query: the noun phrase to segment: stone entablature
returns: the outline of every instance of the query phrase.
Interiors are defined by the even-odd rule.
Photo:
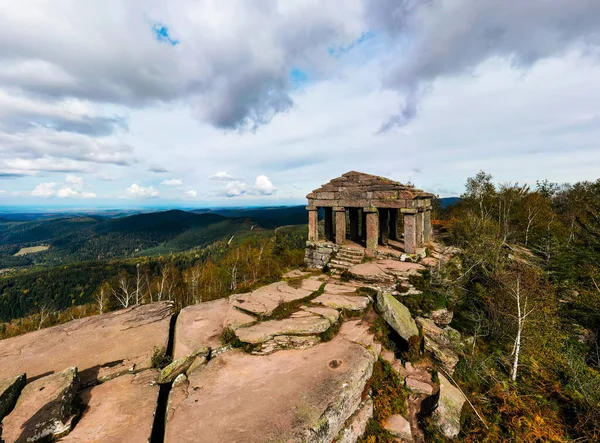
[[[431,200],[434,195],[404,184],[382,177],[351,171],[336,178],[307,195],[309,216],[309,242],[328,241],[341,246],[347,238],[346,225],[348,216],[350,229],[349,236],[350,240],[363,243],[367,250],[375,251],[378,244],[386,244],[389,239],[398,240],[399,216],[403,215],[404,237],[404,250],[408,253],[415,253],[431,240]],[[325,239],[318,239],[318,211],[323,207],[325,211]]]

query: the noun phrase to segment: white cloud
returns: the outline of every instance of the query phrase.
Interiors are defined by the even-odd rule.
[[[85,182],[83,177],[70,174],[68,174],[65,179],[65,183],[71,185],[76,189],[80,189],[84,186]]]
[[[188,197],[192,198],[196,198],[198,194],[196,190],[189,190],[184,192],[184,194]]]
[[[276,188],[275,187],[267,176],[263,175],[256,176],[255,184],[255,188],[258,194],[265,195],[271,195],[275,192]]]
[[[115,181],[119,178],[116,176],[111,174],[105,173],[98,173],[100,174],[96,174],[96,178],[103,181]]]
[[[246,183],[239,181],[232,181],[227,184],[225,188],[225,192],[228,197],[233,197],[240,196],[246,193],[246,187],[247,187]]]
[[[159,196],[159,191],[151,186],[147,187],[140,186],[134,183],[126,189],[126,195],[131,198],[155,198]]]
[[[218,172],[212,175],[209,179],[209,180],[214,181],[221,181],[225,182],[230,181],[234,181],[234,179],[229,173],[222,171],[224,172]]]
[[[162,186],[163,185],[174,187],[182,186],[182,184],[183,184],[181,179],[176,179],[172,178],[174,179],[166,179],[161,182]]]
[[[46,183],[41,183],[36,186],[31,193],[32,196],[41,197],[46,198],[54,196],[56,192],[56,188],[59,184],[55,182],[44,182]]]

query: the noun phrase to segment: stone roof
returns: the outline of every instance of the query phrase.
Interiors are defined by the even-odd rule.
[[[334,179],[308,194],[309,205],[320,206],[349,206],[403,208],[412,208],[426,205],[434,195],[409,185],[394,181],[387,178],[354,171],[350,171]],[[422,202],[412,202],[416,200],[425,200]]]

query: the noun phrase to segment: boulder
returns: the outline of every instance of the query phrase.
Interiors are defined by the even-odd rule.
[[[367,297],[352,295],[334,294],[324,293],[311,301],[314,303],[337,309],[342,309],[352,311],[362,311],[367,308],[369,301]]]
[[[437,268],[439,265],[439,259],[430,256],[422,259],[419,263],[429,268]]]
[[[453,333],[438,327],[432,320],[423,318],[417,318],[416,322],[421,326],[424,339],[424,346],[425,350],[432,353],[434,357],[438,360],[452,373],[459,359],[458,356],[454,350],[454,346],[452,338]],[[450,328],[452,331],[456,331],[454,329]]]
[[[29,380],[51,373],[61,371],[67,366],[76,366],[82,384],[109,379],[116,375],[126,373],[133,367],[137,370],[150,367],[154,348],[166,348],[168,344],[171,314],[171,306],[167,303],[151,303],[108,313],[75,320],[56,326],[43,329],[0,341],[0,379],[12,377],[16,374],[26,373]]]
[[[224,353],[210,360],[203,371],[193,372],[188,378],[188,385],[170,391],[169,410],[164,442],[175,442],[198,441],[199,435],[204,443],[271,441],[300,442],[319,442],[332,441],[361,404],[363,391],[368,380],[371,376],[375,357],[362,347],[337,335],[333,340],[304,350],[286,350],[259,357],[235,350]]]
[[[411,442],[413,441],[410,423],[401,415],[397,414],[391,416],[384,420],[382,424],[383,428],[402,441]]]
[[[443,308],[444,309],[439,309],[431,312],[427,317],[431,318],[436,325],[442,327],[449,325],[451,323],[453,316],[453,312]]]
[[[20,374],[18,376],[0,381],[0,423],[4,417],[10,413],[16,403],[21,392],[26,383],[26,374]]]
[[[259,323],[248,327],[240,328],[236,331],[236,335],[240,341],[247,343],[256,344],[265,342],[276,336],[289,335],[296,335],[300,336],[307,335],[315,335],[326,331],[331,325],[330,321],[318,315],[302,311],[308,316],[296,317],[292,317],[281,320],[273,320]]]
[[[161,370],[161,371],[157,379],[157,384],[164,384],[171,383],[178,376],[185,373],[190,367],[196,359],[206,359],[210,352],[210,348],[201,348],[196,351],[184,357],[180,357]]]
[[[439,398],[437,407],[434,411],[432,416],[436,424],[444,435],[449,438],[454,438],[460,433],[460,420],[463,406],[466,400],[460,390],[455,387],[441,374],[439,374],[440,384]]]
[[[411,337],[418,336],[419,332],[415,323],[410,313],[409,309],[396,299],[389,293],[384,292],[380,292],[377,297],[377,308],[381,315],[386,321],[398,334],[401,337],[408,342]]]
[[[24,387],[15,407],[9,415],[3,419],[3,439],[8,442],[24,442],[47,441],[66,435],[71,429],[73,417],[72,412],[72,405],[74,396],[77,390],[78,380],[78,372],[76,367],[70,367],[58,373],[46,376],[33,381]]]
[[[358,439],[364,434],[368,420],[373,417],[373,401],[371,397],[367,397],[365,401],[362,402],[358,409],[349,420],[349,424],[340,431],[335,439],[335,443],[356,443]]]
[[[150,441],[158,397],[159,387],[154,381],[159,373],[156,369],[149,369],[136,374],[126,374],[83,391],[80,395],[84,408],[82,417],[72,431],[59,441],[71,443],[90,442],[119,443],[125,441],[133,443],[141,443]]]

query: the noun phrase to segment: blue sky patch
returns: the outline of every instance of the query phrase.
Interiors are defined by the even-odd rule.
[[[339,57],[345,53],[349,52],[357,46],[374,37],[375,34],[371,31],[367,31],[362,33],[360,37],[356,40],[348,45],[349,46],[334,48],[330,47],[328,50],[329,55],[335,57]]]
[[[169,34],[169,30],[167,26],[158,23],[152,26],[153,31],[157,40],[157,41],[167,43],[173,46],[175,46],[180,43],[178,39],[173,39]]]
[[[296,84],[300,84],[307,83],[309,79],[309,78],[308,74],[304,71],[298,68],[292,68],[290,71],[290,79],[292,83]]]

